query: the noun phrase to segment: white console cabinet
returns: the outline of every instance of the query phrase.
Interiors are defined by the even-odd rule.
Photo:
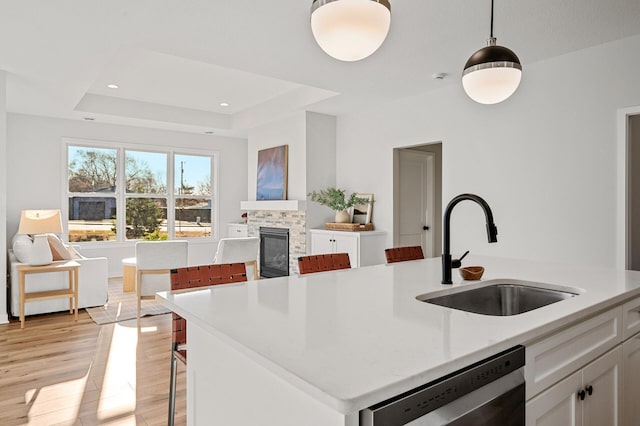
[[[367,231],[355,232],[318,229],[310,230],[311,238],[311,245],[310,254],[344,253],[345,252],[349,254],[350,261],[353,268],[385,263],[385,256],[384,254],[386,238],[386,233],[383,231]]]

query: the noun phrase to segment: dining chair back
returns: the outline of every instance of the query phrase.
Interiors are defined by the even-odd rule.
[[[385,255],[387,263],[393,263],[414,260],[424,259],[423,252],[421,246],[407,246],[403,247],[398,247],[385,249]]]
[[[142,299],[151,298],[155,297],[155,293],[159,291],[168,291],[170,287],[169,269],[184,267],[188,266],[188,242],[180,240],[172,240],[170,241],[140,241],[136,243],[135,248],[136,283],[137,301],[137,318],[140,318]]]
[[[246,264],[249,268],[247,274],[253,279],[259,279],[259,273],[257,260],[260,241],[259,237],[244,237],[240,238],[223,238],[219,240],[218,247],[213,260],[213,264],[233,263],[237,263],[241,262]],[[249,269],[251,272],[249,275]]]
[[[333,253],[329,254],[321,254],[304,256],[298,257],[298,266],[300,275],[311,273],[335,270],[350,269],[351,267],[350,261],[348,253]]]
[[[247,282],[245,263],[233,263],[231,264],[216,264],[177,268],[170,270],[170,285],[172,291],[188,290],[208,286],[241,282]],[[187,361],[187,321],[176,313],[172,313],[172,347],[169,404],[169,412],[168,425],[174,425],[175,412],[177,361],[181,360],[185,365]]]

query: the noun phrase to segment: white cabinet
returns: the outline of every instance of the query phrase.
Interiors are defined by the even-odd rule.
[[[622,342],[622,309],[617,307],[578,323],[526,347],[526,363],[525,367],[526,393],[528,399],[574,372],[596,358]]]
[[[621,372],[623,362],[622,345],[619,345],[607,353],[543,392],[526,403],[526,426],[564,426],[568,425],[585,426],[595,426],[606,425],[611,426],[629,424],[620,422],[620,401],[622,393]]]
[[[623,388],[622,411],[623,425],[636,425],[640,423],[640,297],[628,302],[623,305],[623,328],[626,341],[622,344],[623,354]]]
[[[311,243],[310,254],[348,253],[352,267],[358,267],[385,263],[385,257],[384,253],[386,238],[386,233],[382,231],[366,231],[356,232],[340,231],[317,229],[310,230],[311,238]]]
[[[229,238],[234,238],[247,237],[248,235],[248,225],[246,224],[234,223],[229,223],[231,224],[227,224],[228,239]]]
[[[579,322],[537,342],[527,346],[525,371],[527,399],[526,412],[526,426],[603,425],[622,425],[621,420],[622,406],[623,330],[626,325],[623,321],[623,308],[619,306]]]

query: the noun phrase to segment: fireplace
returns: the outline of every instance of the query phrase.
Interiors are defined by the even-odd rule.
[[[260,276],[267,278],[285,276],[289,276],[289,230],[285,228],[260,227]]]

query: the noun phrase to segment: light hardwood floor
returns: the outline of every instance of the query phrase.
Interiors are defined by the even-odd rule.
[[[18,319],[0,326],[0,426],[19,425],[167,425],[169,375],[170,371],[171,315],[161,315],[142,318],[138,327],[136,320],[97,326],[85,311],[81,309],[77,324],[68,312],[27,317],[25,328],[21,330]],[[176,425],[186,424],[185,366],[178,362],[176,413]]]

